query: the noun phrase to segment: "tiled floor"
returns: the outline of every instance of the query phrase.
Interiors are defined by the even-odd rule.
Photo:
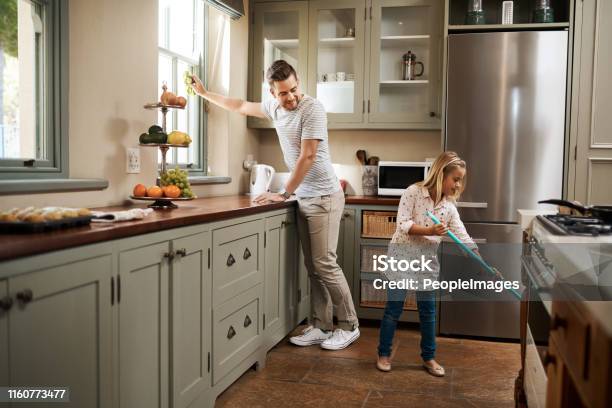
[[[325,351],[316,346],[302,348],[291,345],[286,338],[268,354],[266,369],[258,373],[252,369],[246,373],[217,399],[216,407],[433,407],[514,407],[513,394],[514,381],[520,367],[520,346],[515,343],[503,343],[438,337],[436,360],[445,367],[446,377],[440,378],[432,377],[422,369],[418,346],[420,337],[418,330],[402,328],[398,330],[396,340],[397,350],[393,363],[393,370],[389,373],[381,373],[374,366],[379,329],[371,323],[370,327],[361,326],[361,336],[356,343],[341,351]]]

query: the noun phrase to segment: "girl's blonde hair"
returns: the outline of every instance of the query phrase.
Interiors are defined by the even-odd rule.
[[[417,184],[434,192],[434,197],[431,198],[437,203],[442,199],[442,191],[444,179],[449,173],[459,167],[466,169],[466,162],[459,157],[454,151],[447,151],[440,154],[433,163],[424,181]],[[454,196],[446,198],[456,201],[464,190],[466,185],[466,180],[467,176],[464,176],[459,191]]]

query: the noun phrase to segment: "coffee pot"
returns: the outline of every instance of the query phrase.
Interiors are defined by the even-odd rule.
[[[417,77],[423,76],[424,71],[424,66],[422,62],[416,62],[416,55],[412,51],[408,51],[407,53],[403,55],[402,60],[402,80],[413,80]],[[417,75],[416,71],[416,65],[420,65],[421,69]]]

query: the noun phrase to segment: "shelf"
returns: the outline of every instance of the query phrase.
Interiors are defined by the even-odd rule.
[[[317,82],[317,87],[334,88],[354,88],[354,81],[330,81],[326,82]]]
[[[359,306],[362,307],[366,308],[379,309],[385,309],[386,303],[387,302],[381,302],[383,303],[377,302],[366,302],[362,301]],[[413,306],[405,306],[404,304],[403,310],[406,311],[414,311],[418,310],[417,307]]]
[[[332,48],[353,47],[355,43],[355,37],[342,37],[340,38],[329,38],[319,39],[319,43],[321,47]]]
[[[270,39],[272,40],[268,40],[271,44],[277,48],[292,49],[298,48],[299,44],[299,40],[297,39]]]
[[[387,81],[380,81],[380,86],[394,86],[392,85],[408,86],[420,84],[427,84],[430,82],[427,80],[391,80]]]
[[[430,35],[412,35],[408,36],[381,36],[381,46],[402,46],[408,41],[421,41],[425,40],[426,41],[430,39]]]
[[[547,29],[556,29],[569,28],[569,22],[564,22],[562,23],[540,23],[518,24],[496,24],[474,25],[449,25],[447,30],[455,32],[467,32],[490,31],[505,31],[524,30]]]

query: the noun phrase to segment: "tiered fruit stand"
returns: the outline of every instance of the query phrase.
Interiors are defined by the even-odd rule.
[[[175,198],[165,197],[138,197],[131,195],[130,198],[134,200],[153,201],[148,207],[155,209],[168,209],[179,208],[173,201],[187,201],[192,200],[197,197],[179,197]],[[182,145],[163,143],[148,143],[146,144],[140,143],[140,146],[149,147],[154,147],[159,148],[162,156],[159,181],[161,179],[161,175],[166,173],[167,169],[166,159],[166,155],[170,147],[183,148],[187,148],[189,145]],[[156,110],[160,110],[162,114],[162,128],[164,133],[166,133],[166,116],[170,109],[184,109],[184,107],[177,105],[166,105],[159,102],[144,105],[144,109]]]

